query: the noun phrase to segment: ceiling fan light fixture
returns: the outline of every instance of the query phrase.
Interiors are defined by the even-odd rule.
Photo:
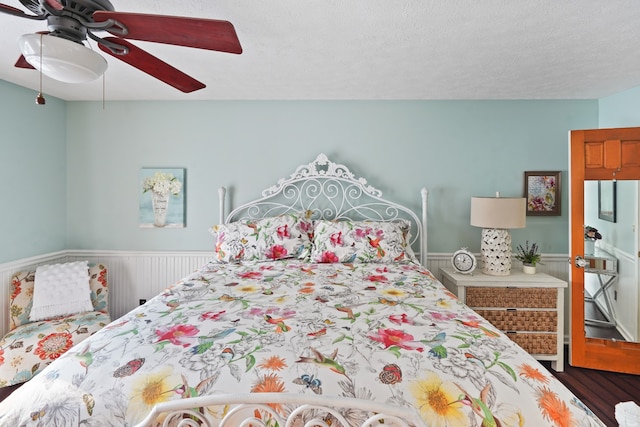
[[[105,59],[99,54],[81,44],[63,38],[40,34],[24,34],[18,41],[21,52],[28,63],[45,75],[56,80],[68,83],[83,83],[92,81],[103,75],[108,65]]]

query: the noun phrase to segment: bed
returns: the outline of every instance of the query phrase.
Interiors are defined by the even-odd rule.
[[[422,189],[421,214],[383,198],[381,192],[353,174],[345,165],[334,163],[322,154],[263,192],[261,197],[234,210],[210,230],[215,236],[215,252],[207,264],[73,348],[0,404],[0,426],[197,426],[312,426],[375,426],[379,425],[416,426],[593,426],[604,425],[545,368],[492,325],[456,299],[426,267],[427,193]],[[221,214],[223,218],[225,193],[220,191]]]

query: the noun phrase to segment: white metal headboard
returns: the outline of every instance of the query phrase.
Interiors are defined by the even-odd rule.
[[[427,188],[421,188],[422,205],[422,220],[411,209],[383,198],[381,191],[368,184],[366,179],[357,177],[344,165],[331,162],[322,152],[313,162],[299,166],[288,178],[281,178],[277,183],[262,192],[262,197],[244,204],[234,209],[225,217],[225,200],[226,188],[219,188],[220,214],[220,222],[225,223],[246,219],[257,219],[274,216],[286,213],[312,211],[312,219],[359,220],[393,221],[399,219],[409,220],[411,227],[411,244],[415,251],[417,243],[421,264],[427,266]]]

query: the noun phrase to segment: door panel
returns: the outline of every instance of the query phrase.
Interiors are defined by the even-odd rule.
[[[584,289],[584,269],[576,266],[576,256],[584,257],[584,180],[640,180],[640,128],[623,128],[621,129],[604,129],[572,131],[570,135],[570,202],[571,207],[570,220],[570,264],[571,292],[570,365],[575,366],[629,373],[640,374],[640,344],[621,341],[587,338],[585,334]]]

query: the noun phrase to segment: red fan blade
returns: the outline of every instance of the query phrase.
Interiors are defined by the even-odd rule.
[[[187,93],[195,91],[207,86],[156,57],[128,42],[129,41],[114,37],[107,37],[104,39],[109,41],[128,48],[129,52],[126,54],[116,54],[102,44],[98,44],[101,50],[122,61],[146,73],[183,92]]]
[[[26,17],[30,17],[32,16],[25,13],[25,12],[19,9],[9,5],[4,4],[0,4],[0,12],[2,12],[17,16]]]
[[[23,11],[19,9],[9,5],[4,4],[0,4],[0,9],[3,9],[11,13],[24,13]]]
[[[61,3],[57,0],[46,0],[46,3],[52,8],[56,10],[63,10],[64,8]]]
[[[239,54],[243,51],[233,25],[228,21],[157,15],[107,11],[96,11],[93,15],[95,22],[102,22],[112,18],[125,26],[128,32],[121,35],[117,26],[106,30],[113,34],[123,38],[183,46]]]
[[[14,66],[19,68],[32,69],[36,69],[32,65],[28,63],[23,55],[20,55],[19,59],[16,62]]]

